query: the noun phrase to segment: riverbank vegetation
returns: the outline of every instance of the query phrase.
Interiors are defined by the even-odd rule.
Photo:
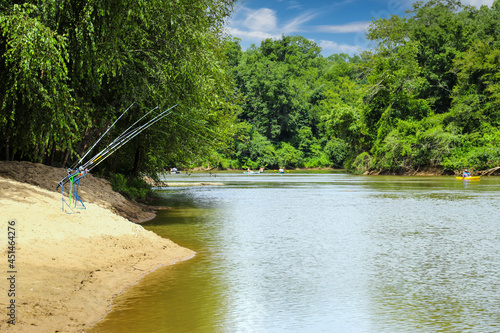
[[[83,155],[124,111],[131,104],[136,103],[94,150],[98,151],[156,105],[159,112],[178,104],[170,115],[123,147],[99,167],[100,172],[138,174],[142,171],[153,172],[177,161],[189,160],[222,146],[231,137],[236,105],[227,67],[222,55],[223,27],[235,1],[221,1],[203,0],[174,2],[165,0],[71,1],[26,1],[4,0],[0,5],[0,131],[3,139],[0,143],[0,158],[7,160],[26,160],[48,164],[70,166]],[[203,133],[206,140],[200,140],[196,134]]]
[[[136,102],[133,113],[114,130],[119,133],[153,106],[168,107],[179,103],[174,113],[157,126],[118,151],[112,160],[105,162],[100,172],[134,174],[157,171],[170,166],[219,168],[336,167],[359,173],[374,170],[391,173],[412,173],[425,168],[452,172],[466,168],[485,170],[500,166],[500,1],[480,8],[465,6],[454,0],[434,0],[424,3],[418,2],[403,16],[395,16],[372,21],[366,36],[374,47],[357,55],[335,54],[325,58],[316,43],[301,36],[283,36],[243,51],[238,40],[224,35],[222,26],[232,10],[233,1],[180,1],[174,5],[167,1],[73,2],[33,1],[14,6],[17,1],[7,1],[0,5],[0,71],[5,79],[1,81],[0,130],[5,139],[1,144],[0,157],[66,165],[83,154],[131,102]]]
[[[261,45],[242,52],[236,40],[231,43],[229,55],[233,75],[239,90],[245,97],[236,139],[233,148],[235,153],[219,160],[220,167],[235,166],[281,165],[305,167],[344,166],[350,171],[360,173],[371,170],[394,173],[412,173],[422,168],[430,168],[451,172],[469,167],[478,170],[492,168],[500,164],[500,25],[500,1],[495,1],[491,8],[462,6],[458,1],[430,1],[426,3],[415,3],[412,10],[403,17],[394,16],[373,21],[366,36],[375,46],[359,56],[335,55],[325,58],[320,55],[320,48],[313,42],[299,36],[284,36],[278,40],[266,40]]]

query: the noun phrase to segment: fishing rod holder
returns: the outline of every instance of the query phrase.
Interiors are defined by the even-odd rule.
[[[59,186],[61,187],[62,201],[62,211],[68,213],[66,214],[71,214],[75,212],[74,209],[86,209],[86,208],[78,193],[79,189],[79,183],[80,179],[87,175],[88,169],[81,169],[71,174],[71,169],[68,170],[68,177],[59,182]],[[69,181],[70,185],[68,197],[68,201],[67,202],[64,196],[64,184],[66,179]],[[65,211],[65,206],[70,210],[71,211]]]
[[[112,154],[139,134],[159,121],[164,118],[172,112],[171,110],[177,106],[177,104],[163,111],[145,123],[137,125],[152,112],[158,108],[158,106],[152,109],[130,126],[121,134],[96,155],[83,164],[84,159],[97,145],[101,140],[118,121],[134,104],[133,102],[125,111],[105,132],[97,141],[72,167],[67,170],[68,175],[57,184],[61,187],[62,201],[62,211],[65,212],[65,207],[72,211],[67,214],[75,212],[73,208],[86,209],[78,193],[80,179]],[[70,181],[69,195],[67,201],[64,196],[64,184]]]

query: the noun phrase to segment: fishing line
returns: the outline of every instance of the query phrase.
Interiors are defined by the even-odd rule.
[[[98,156],[93,160],[89,161],[89,164],[86,166],[90,171],[98,165],[117,150],[134,138],[139,134],[145,130],[150,127],[163,118],[172,113],[173,112],[167,112],[178,105],[177,104],[164,111],[157,116],[146,123],[131,131],[130,137],[129,135],[124,137],[112,147],[109,146],[98,154]]]
[[[207,130],[213,133],[214,135],[219,136],[219,135],[222,136],[222,134],[220,134],[214,131],[196,119],[189,118],[181,113],[173,112],[173,113],[182,117],[190,121],[196,121],[202,126]],[[184,126],[176,123],[174,121],[170,120],[171,121],[175,124],[182,127],[191,132],[202,137],[204,137],[197,133],[196,133]],[[216,137],[215,139],[214,139],[208,141],[218,140]]]
[[[135,103],[134,101],[113,123],[105,132],[94,144],[84,155],[81,159],[72,166],[71,169],[74,170],[82,161],[92,150],[101,140],[117,122],[124,116],[127,112]]]
[[[58,187],[67,182],[70,177],[82,171],[89,172],[117,150],[134,138],[139,134],[173,112],[171,110],[177,106],[177,104],[163,111],[145,123],[134,128],[132,128],[153,111],[159,107],[156,107],[151,110],[134,123],[102,150],[77,169],[73,168],[74,172],[70,169],[67,176],[60,181]],[[102,138],[109,130],[123,115],[123,113],[104,134],[98,140],[99,142]],[[83,156],[76,165],[80,164],[83,159]],[[96,143],[89,151],[91,151],[94,146],[95,148]]]
[[[180,124],[179,124],[172,120],[169,120],[173,123],[178,126],[183,128],[192,133],[199,136],[200,137],[208,141],[214,141],[214,139],[211,139],[200,134],[195,132],[192,130]],[[165,131],[160,131],[163,132]]]

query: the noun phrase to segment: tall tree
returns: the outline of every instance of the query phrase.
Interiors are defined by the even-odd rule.
[[[6,141],[2,142],[5,160],[17,157],[42,162],[47,150],[57,143],[63,149],[67,147],[77,127],[72,114],[75,110],[74,101],[69,84],[67,62],[68,58],[67,45],[67,39],[52,30],[44,24],[39,16],[38,8],[33,5],[14,5],[0,16],[0,29],[4,37],[0,39],[0,70],[2,74],[0,98],[0,129]]]
[[[49,145],[61,154],[64,150],[80,156],[128,105],[135,101],[137,106],[125,121],[116,125],[118,131],[137,119],[147,110],[158,104],[161,110],[178,103],[174,113],[156,126],[155,130],[137,138],[129,147],[136,156],[134,170],[152,170],[178,159],[190,159],[216,145],[222,144],[230,134],[234,115],[232,83],[228,75],[223,46],[223,25],[235,1],[204,0],[187,0],[175,2],[163,0],[143,1],[120,0],[116,1],[95,0],[32,1],[22,6],[12,4],[4,5],[0,14],[0,27],[4,33],[0,41],[0,70],[9,80],[1,96],[3,102],[0,111],[0,129],[8,139],[3,148],[12,157],[40,161],[47,155]],[[123,158],[124,166],[129,163],[130,158]],[[41,151],[33,156],[33,147]],[[200,133],[204,133],[204,140],[199,140]]]
[[[240,118],[251,122],[261,134],[274,141],[291,141],[302,126],[310,126],[308,105],[306,93],[310,91],[313,83],[320,75],[318,71],[321,65],[320,49],[316,44],[300,36],[283,36],[278,40],[269,39],[262,42],[260,48],[254,47],[246,52],[240,64],[236,79],[239,84],[239,88],[246,98]]]

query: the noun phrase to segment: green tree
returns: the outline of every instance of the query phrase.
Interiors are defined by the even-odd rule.
[[[156,104],[163,110],[178,103],[176,110],[146,134],[138,137],[104,167],[122,169],[126,172],[153,171],[170,163],[193,160],[199,155],[207,154],[215,147],[223,146],[231,135],[236,110],[235,103],[236,96],[228,70],[224,46],[223,25],[235,1],[190,0],[174,2],[162,0],[144,1],[121,0],[117,1],[31,1],[29,5],[1,4],[0,22],[3,35],[0,39],[0,70],[7,79],[1,94],[0,129],[8,140],[2,147],[6,158],[12,157],[40,161],[53,153],[80,156],[101,135],[124,109],[134,101],[137,105],[123,122],[118,123],[114,131],[115,135],[139,118]]]
[[[74,102],[69,85],[67,63],[68,56],[67,47],[67,39],[57,34],[42,23],[37,15],[37,8],[32,5],[13,5],[8,12],[0,15],[0,27],[3,37],[0,42],[0,50],[2,54],[0,60],[0,70],[2,74],[0,100],[0,128],[5,139],[2,145],[4,149],[4,157],[7,161],[17,156],[39,162],[43,161],[49,149],[54,150],[57,142],[63,149],[67,147],[77,126],[75,120],[72,116],[75,111]]]
[[[261,134],[273,141],[292,141],[301,127],[310,125],[306,92],[310,90],[313,83],[317,78],[318,74],[315,70],[321,65],[318,61],[320,49],[314,43],[299,36],[284,36],[279,40],[264,40],[259,48],[254,47],[246,52],[240,64],[236,79],[239,88],[246,98],[240,118],[253,124]],[[308,83],[304,78],[311,79]]]
[[[473,7],[465,7],[457,0],[433,0],[425,3],[416,2],[410,12],[411,16],[409,20],[408,36],[411,40],[419,43],[417,60],[422,70],[422,76],[426,78],[427,83],[423,88],[421,95],[429,101],[436,113],[446,112],[450,108],[451,100],[450,93],[456,83],[456,75],[451,71],[454,59],[469,48],[472,42],[472,34],[478,21],[474,19],[476,11]]]

